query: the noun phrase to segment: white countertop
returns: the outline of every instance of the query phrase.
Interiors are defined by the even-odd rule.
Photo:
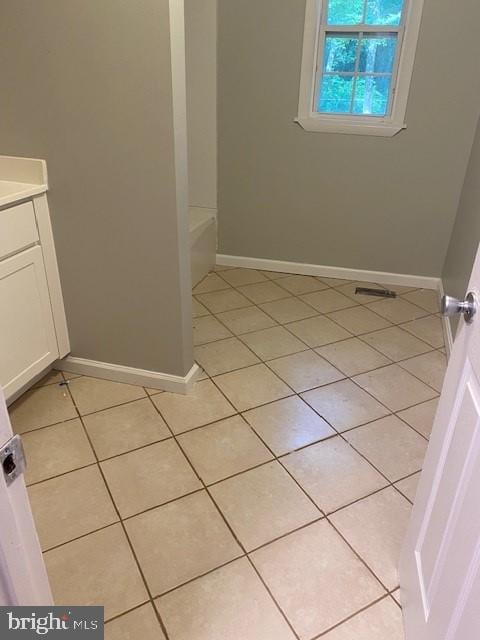
[[[47,191],[47,185],[41,185],[17,182],[6,181],[0,180],[0,206],[5,206],[30,197],[43,193]]]
[[[2,207],[33,196],[44,193],[48,190],[48,181],[46,163],[42,160],[23,158],[19,158],[4,156],[0,156],[0,207]]]

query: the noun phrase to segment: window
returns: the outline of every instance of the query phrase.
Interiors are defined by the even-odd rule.
[[[307,0],[298,121],[306,130],[393,136],[405,127],[404,120],[419,28],[423,0]]]

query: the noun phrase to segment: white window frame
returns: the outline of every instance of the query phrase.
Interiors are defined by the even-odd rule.
[[[393,84],[391,90],[391,109],[389,114],[384,117],[375,116],[323,114],[314,111],[317,88],[317,69],[323,55],[325,32],[330,30],[328,26],[322,23],[325,6],[328,0],[306,0],[306,8],[298,115],[295,121],[308,131],[382,136],[391,137],[406,128],[405,117],[422,15],[424,0],[405,0],[404,16],[400,28],[395,72],[392,78]],[[389,32],[398,30],[388,27]],[[335,27],[331,30],[342,30]],[[362,31],[362,25],[357,28]],[[374,31],[379,32],[378,27]]]

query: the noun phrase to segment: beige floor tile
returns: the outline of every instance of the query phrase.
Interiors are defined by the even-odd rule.
[[[398,570],[401,550],[406,534],[411,512],[411,505],[391,486],[379,492],[343,509],[330,517],[334,525],[373,571],[376,575],[390,591],[399,585]]]
[[[147,387],[144,387],[145,391],[146,391],[147,395],[152,396],[164,392],[164,390],[151,388]]]
[[[153,406],[150,400],[146,398],[134,402],[104,410],[84,417],[83,421],[98,458],[103,459],[121,454],[140,447],[168,438],[171,434],[165,422]]]
[[[69,473],[35,485],[29,488],[28,492],[37,530],[43,550],[62,544],[118,521],[118,517],[98,467],[95,465]]]
[[[234,268],[222,273],[221,277],[234,287],[238,287],[244,285],[266,281],[268,279],[261,272],[253,269]]]
[[[413,336],[399,327],[392,327],[361,336],[363,340],[393,361],[397,361],[402,360],[431,351],[431,346]]]
[[[224,515],[238,538],[248,552],[323,516],[278,462],[274,461],[213,486],[211,490],[212,496]]]
[[[327,313],[352,307],[356,304],[351,299],[334,289],[327,289],[325,290],[306,294],[301,296],[302,300],[322,313]]]
[[[210,380],[205,380],[195,384],[193,390],[187,395],[168,393],[161,394],[151,398],[160,411],[173,432],[177,434],[227,417],[237,412]]]
[[[263,270],[262,271],[262,272],[268,279],[272,280],[276,280],[287,277],[295,274],[291,274],[282,272]]]
[[[225,265],[219,265],[217,264],[213,266],[213,271],[216,272],[221,273],[219,272],[225,271],[236,268],[231,266]]]
[[[413,503],[415,498],[420,478],[420,472],[396,483],[395,486]]]
[[[75,373],[67,371],[63,371],[63,375],[66,381],[68,381],[77,378],[82,377],[82,375],[80,374]]]
[[[402,297],[433,314],[439,312],[440,308],[440,297],[438,292],[431,290],[422,289],[414,291],[402,295]]]
[[[76,606],[99,605],[105,607],[105,619],[109,619],[141,604],[149,598],[125,535],[120,524],[116,524],[107,528],[66,544],[45,553],[44,557],[56,605],[71,605]]]
[[[222,290],[230,288],[230,285],[218,275],[214,273],[210,273],[196,286],[194,287],[193,292],[195,295],[200,294],[212,292]]]
[[[324,512],[329,513],[383,487],[387,484],[385,479],[341,438],[337,437],[319,443],[293,453],[282,459],[282,463],[316,503]]]
[[[402,616],[401,610],[391,599],[387,597],[342,624],[324,636],[321,640],[404,640],[404,634]]]
[[[388,327],[392,324],[363,306],[358,306],[348,309],[340,310],[329,315],[329,317],[354,335],[360,335]]]
[[[41,378],[34,386],[36,388],[46,386],[46,385],[57,384],[64,382],[64,378],[62,372],[52,369]]]
[[[400,297],[393,299],[384,299],[368,304],[368,308],[391,322],[395,324],[411,321],[421,317],[425,316],[428,312]]]
[[[310,347],[318,347],[345,339],[350,337],[350,334],[344,329],[330,320],[329,318],[322,316],[316,316],[307,319],[288,324],[287,328],[302,340]]]
[[[239,288],[243,295],[256,304],[265,303],[287,298],[292,295],[272,281],[269,280],[261,283],[252,284]]]
[[[392,593],[391,596],[395,602],[397,602],[401,607],[401,595],[400,588],[399,588]],[[404,640],[403,638],[400,640]]]
[[[294,297],[284,299],[259,305],[261,306],[259,307],[281,324],[289,323],[319,314],[318,312],[298,298]]]
[[[324,359],[313,351],[307,351],[270,361],[269,365],[278,375],[283,380],[293,388],[297,393],[336,381],[343,378],[345,376]]]
[[[295,636],[276,607],[270,596],[247,559],[242,558],[160,598],[155,602],[171,640],[295,640]]]
[[[12,426],[15,433],[24,433],[31,430],[68,420],[76,417],[77,413],[66,387],[61,387],[57,385],[50,385],[29,391],[21,396],[17,401],[10,406],[9,410]]]
[[[203,305],[213,313],[218,313],[250,306],[251,302],[237,290],[230,288],[230,289],[197,295],[197,297]]]
[[[114,500],[123,519],[150,508],[154,507],[199,489],[201,484],[176,443],[172,440],[167,440],[121,456],[102,462],[101,467]]]
[[[262,439],[277,456],[282,455],[318,441],[335,435],[334,430],[304,402],[299,397],[294,396],[248,411],[243,414],[245,418],[252,426]]]
[[[133,640],[136,638],[143,640],[166,640],[156,614],[151,604],[149,603],[107,623],[104,628],[105,640]]]
[[[421,469],[427,447],[427,441],[395,416],[389,416],[345,433],[347,440],[379,470],[392,481],[396,481]]]
[[[142,387],[89,377],[84,376],[71,381],[69,387],[76,405],[81,415],[84,415],[98,411],[145,397],[146,393]]]
[[[421,433],[426,437],[429,438],[431,433],[438,405],[438,398],[429,401],[412,407],[398,413],[398,416],[409,424],[415,429]]]
[[[178,500],[130,519],[125,524],[130,539],[152,595],[157,596],[242,555],[242,550],[232,535],[207,493],[204,491]]]
[[[54,426],[26,433],[22,437],[26,458],[28,462],[25,477],[27,484],[41,481],[51,477],[77,469],[95,462],[94,454],[86,436],[80,420],[76,419]]]
[[[234,337],[200,346],[195,348],[195,359],[205,370],[211,376],[217,375],[255,364],[260,362],[259,358],[254,355],[241,341]]]
[[[192,301],[192,306],[193,318],[197,318],[205,316],[208,316],[210,313],[207,308],[203,305],[195,298],[193,298]]]
[[[329,288],[328,285],[316,278],[311,276],[296,275],[292,275],[284,278],[279,281],[279,285],[294,295],[300,295]]]
[[[336,287],[336,290],[355,301],[359,304],[365,304],[370,303],[379,299],[372,296],[363,294],[357,294],[356,291],[357,288],[361,288],[382,289],[383,287],[375,283],[369,282],[365,282],[356,281],[345,284]]]
[[[244,471],[269,460],[273,457],[247,423],[239,415],[203,428],[179,436],[178,441],[199,475],[206,484],[216,482],[234,474]]]
[[[323,632],[370,603],[383,594],[384,590],[327,521],[320,521],[275,542],[253,553],[251,558],[277,601],[301,639],[307,640]]]
[[[433,388],[440,393],[442,388],[447,365],[447,360],[445,355],[437,351],[435,351],[412,358],[401,363],[402,367]]]
[[[436,348],[441,348],[444,344],[444,339],[442,323],[441,319],[434,315],[412,321],[403,325],[401,327]]]
[[[231,330],[234,334],[239,335],[275,326],[277,323],[261,310],[258,307],[253,306],[245,308],[218,314],[219,320]]]
[[[208,316],[194,319],[193,324],[193,333],[194,345],[196,346],[212,342],[230,337],[232,334],[226,327],[213,316]]]
[[[264,361],[306,350],[307,346],[283,327],[279,326],[247,334],[242,336],[242,340]]]
[[[397,365],[392,365],[379,369],[354,377],[355,382],[371,394],[391,410],[395,412],[425,401],[431,399],[436,396],[436,392],[403,369]]]
[[[344,431],[361,425],[384,416],[388,415],[389,411],[367,393],[361,389],[350,380],[343,380],[333,384],[302,394],[303,398],[330,424],[338,431]]]
[[[333,344],[330,344],[316,349],[317,353],[328,360],[338,369],[348,376],[353,376],[362,373],[390,364],[390,360],[357,338],[353,338]]]
[[[259,364],[251,367],[219,376],[214,379],[216,383],[234,406],[240,411],[244,411],[266,403],[274,401],[292,394],[292,391],[268,368],[263,364]]]

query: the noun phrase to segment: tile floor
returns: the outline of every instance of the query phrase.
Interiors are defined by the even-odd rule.
[[[396,301],[354,295],[356,282],[220,267],[193,290],[195,357],[205,372],[188,397],[133,386],[53,372],[11,407],[12,424],[23,439],[29,464],[26,480],[56,603],[105,605],[106,639],[235,640],[403,640],[396,567],[442,383],[446,360],[437,296],[433,292],[400,287]]]

